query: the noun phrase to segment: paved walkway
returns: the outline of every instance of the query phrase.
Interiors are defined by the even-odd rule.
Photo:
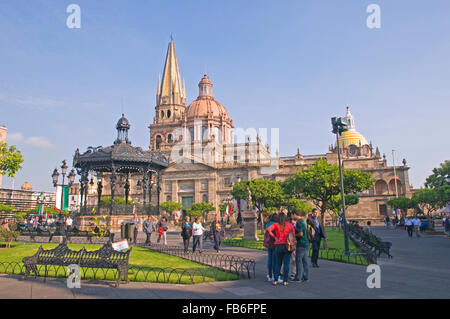
[[[25,282],[22,278],[4,275],[0,276],[0,298],[158,298],[187,298],[191,299],[204,298],[224,299],[239,298],[257,299],[262,298],[450,298],[450,240],[441,236],[427,236],[409,238],[404,230],[387,230],[377,226],[373,231],[382,238],[393,242],[392,253],[393,259],[380,258],[379,263],[381,270],[381,288],[367,289],[366,280],[368,275],[366,267],[341,263],[319,260],[320,268],[310,268],[310,283],[291,283],[287,286],[273,286],[266,281],[266,252],[234,247],[223,247],[223,254],[241,255],[257,260],[256,279],[188,285],[141,283],[122,284],[118,289],[105,282],[82,282],[81,289],[68,289],[64,280],[58,279],[48,279],[46,284],[42,279],[29,279]],[[169,234],[169,244],[181,245],[181,237],[177,234]],[[212,244],[206,243],[204,248],[210,248]]]

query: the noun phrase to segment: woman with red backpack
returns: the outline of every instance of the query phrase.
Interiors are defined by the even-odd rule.
[[[266,231],[264,237],[264,241],[263,245],[267,248],[268,256],[267,263],[267,267],[268,271],[267,278],[268,281],[273,282],[274,280],[275,267],[276,261],[274,252],[275,244],[274,246],[275,241],[273,237],[268,234],[267,229],[269,227],[274,224],[278,222],[278,215],[277,213],[273,213],[270,218],[270,220],[266,225],[265,227]],[[273,232],[272,230],[273,234],[275,234],[274,230]]]
[[[295,248],[296,244],[295,239],[295,232],[294,228],[287,218],[286,214],[280,213],[278,222],[273,224],[267,228],[268,234],[275,239],[274,247],[274,252],[276,260],[275,269],[275,274],[273,282],[273,285],[277,285],[278,283],[282,283],[286,286],[288,285],[288,281],[290,264],[290,260],[292,252]],[[279,278],[282,264],[284,264],[284,268],[283,273],[284,277],[283,280]],[[275,234],[272,232],[275,231]]]

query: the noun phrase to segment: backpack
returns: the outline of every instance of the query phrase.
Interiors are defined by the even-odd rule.
[[[275,239],[271,236],[270,236],[268,231],[266,229],[264,236],[263,246],[267,248],[268,249],[273,249],[275,246]]]
[[[290,252],[292,252],[296,250],[297,241],[294,234],[291,232],[290,231],[287,237],[287,250]]]

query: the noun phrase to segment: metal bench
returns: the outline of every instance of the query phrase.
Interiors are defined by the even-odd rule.
[[[119,286],[120,282],[123,277],[127,284],[129,282],[128,275],[129,257],[131,252],[131,248],[125,252],[118,252],[113,249],[110,242],[103,245],[100,249],[93,251],[88,251],[83,247],[80,251],[70,250],[66,244],[59,244],[56,248],[48,250],[43,249],[41,245],[37,252],[34,256],[22,258],[25,268],[25,278],[33,272],[37,278],[38,274],[38,270],[37,265],[45,265],[45,279],[48,274],[48,265],[57,266],[67,266],[74,264],[88,268],[98,268],[117,269],[118,275],[116,285]]]

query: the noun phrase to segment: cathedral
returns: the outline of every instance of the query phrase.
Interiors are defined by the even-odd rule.
[[[267,179],[282,181],[322,157],[334,165],[338,162],[336,145],[329,146],[327,153],[314,155],[301,154],[299,150],[294,156],[280,157],[277,149],[276,156],[271,156],[268,144],[264,145],[261,138],[248,136],[237,141],[234,126],[226,107],[216,100],[213,93],[213,84],[208,76],[204,75],[198,84],[199,92],[197,99],[187,105],[185,84],[182,80],[173,39],[169,44],[162,76],[158,80],[154,121],[149,125],[150,135],[149,151],[160,151],[170,159],[170,165],[162,174],[160,181],[160,202],[173,201],[182,203],[184,209],[190,208],[193,203],[205,201],[211,203],[217,207],[222,203],[231,202],[230,192],[234,183],[240,180]],[[344,168],[359,169],[366,172],[370,172],[376,181],[373,188],[359,194],[360,203],[348,208],[348,218],[378,220],[388,213],[387,200],[396,196],[412,196],[412,187],[409,182],[407,165],[405,159],[402,166],[388,166],[385,155],[381,156],[378,147],[374,148],[355,127],[355,119],[347,106],[345,117],[350,129],[341,135],[339,141],[342,151],[342,160]]]

